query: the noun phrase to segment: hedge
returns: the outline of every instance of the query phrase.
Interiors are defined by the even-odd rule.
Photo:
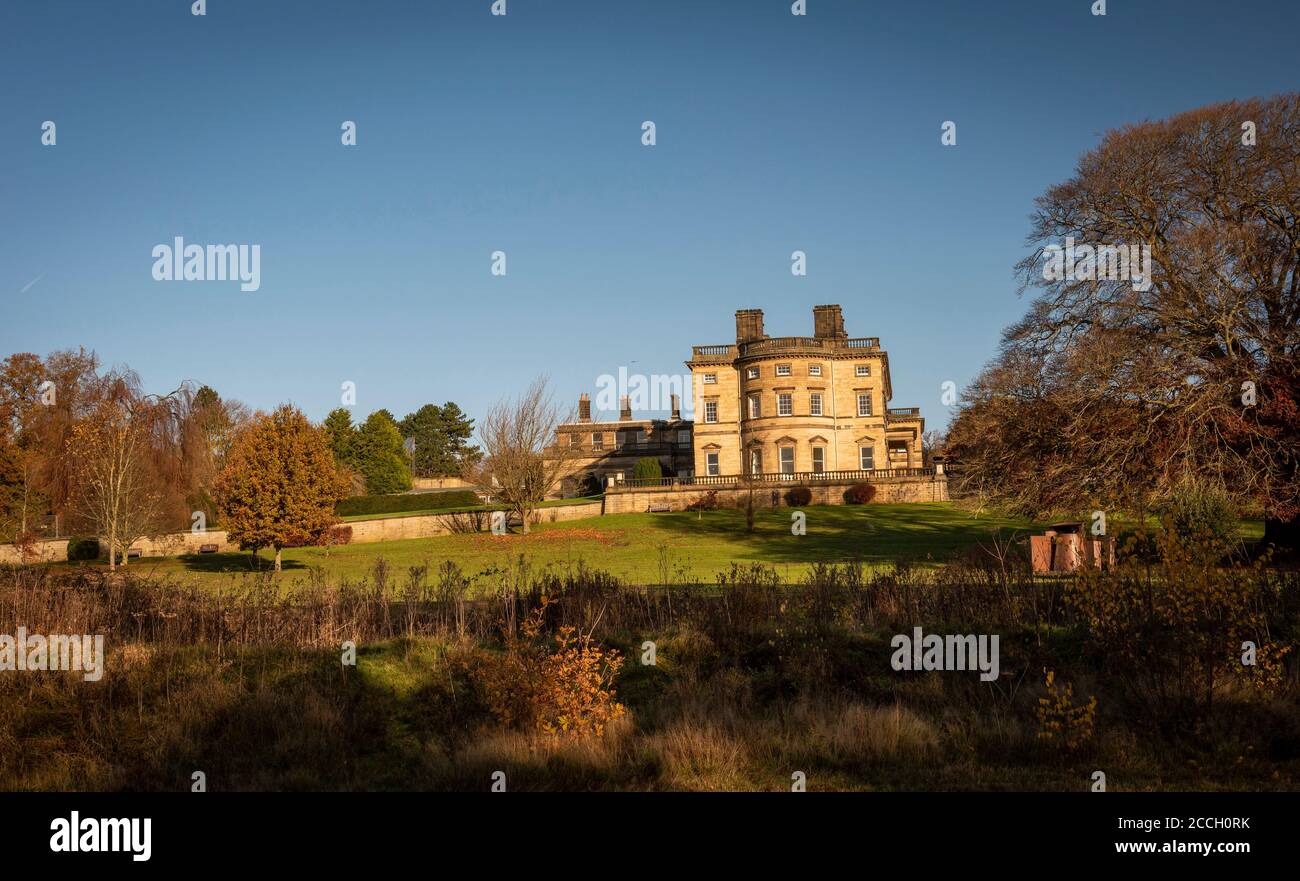
[[[70,538],[67,547],[67,560],[74,561],[96,560],[100,552],[99,541],[95,538]]]
[[[476,493],[467,490],[447,491],[449,492],[358,496],[345,499],[338,503],[336,510],[337,516],[344,517],[364,515],[392,514],[423,510],[479,506],[482,502]]]

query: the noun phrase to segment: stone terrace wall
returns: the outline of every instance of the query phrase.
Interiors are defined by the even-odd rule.
[[[342,524],[353,528],[352,544],[427,537],[449,534],[456,531],[453,527],[455,522],[470,523],[472,518],[468,515],[436,514],[354,521]],[[603,510],[603,502],[595,501],[578,504],[540,508],[536,511],[531,519],[533,524],[557,522],[600,516]],[[478,512],[482,531],[490,528],[490,512]]]
[[[32,557],[25,562],[58,562],[67,561],[67,548],[69,543],[68,539],[37,541]],[[15,565],[24,562],[14,545],[10,544],[0,544],[0,565]]]
[[[386,518],[346,522],[341,524],[352,528],[351,544],[356,544],[447,535],[455,531],[453,515],[439,514]],[[221,552],[239,551],[238,544],[230,542],[224,530],[210,530],[204,533],[177,533],[143,539],[133,543],[132,548],[140,548],[142,557],[173,556],[198,553],[201,545],[217,544]],[[603,510],[603,502],[595,501],[571,505],[545,507],[537,510],[531,519],[534,524],[557,522],[600,516]],[[67,560],[67,540],[37,542],[37,557],[26,562],[61,562]],[[17,564],[23,562],[13,545],[0,545],[0,564]],[[482,530],[490,529],[490,513],[480,511],[479,524]],[[463,514],[459,520],[463,523],[473,522]]]
[[[669,505],[671,510],[680,511],[712,490],[716,490],[719,504],[725,506],[742,505],[747,491],[725,486],[682,486],[641,488],[609,488],[605,497],[605,514],[646,512],[653,506]],[[879,479],[871,482],[878,492],[872,503],[929,502],[948,501],[947,477],[915,477]],[[812,491],[812,505],[844,504],[843,494],[855,481],[839,483],[763,483],[755,488],[755,504],[765,507],[772,507],[772,491],[778,492],[778,505],[785,505],[784,494],[795,486],[806,485]]]
[[[475,484],[456,477],[434,478],[421,478],[417,477],[412,479],[412,488],[419,490],[446,489],[478,489]]]

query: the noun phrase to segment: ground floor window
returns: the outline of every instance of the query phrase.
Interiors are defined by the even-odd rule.
[[[869,446],[860,447],[860,470],[874,470],[874,448]]]
[[[795,470],[794,463],[794,456],[795,450],[791,447],[782,447],[779,451],[779,456],[780,472],[783,474],[793,474]]]
[[[708,452],[706,455],[706,474],[712,476],[716,476],[720,474],[719,457],[719,453],[715,452]]]
[[[812,450],[812,471],[815,473],[822,473],[825,469],[825,449],[822,447],[814,447]]]
[[[762,473],[762,454],[761,450],[750,450],[750,474],[758,474]]]

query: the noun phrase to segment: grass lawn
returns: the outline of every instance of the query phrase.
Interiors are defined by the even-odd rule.
[[[949,503],[807,507],[806,535],[791,534],[791,508],[759,510],[754,534],[745,533],[743,512],[734,510],[612,515],[537,526],[530,535],[463,534],[325,548],[285,549],[283,579],[291,584],[320,566],[329,577],[357,579],[367,576],[380,555],[392,566],[395,579],[403,579],[407,567],[453,560],[470,575],[515,562],[523,554],[536,572],[550,567],[564,570],[581,562],[639,584],[696,580],[712,582],[733,563],[771,563],[787,580],[798,580],[814,562],[858,560],[885,566],[900,558],[912,558],[924,564],[938,564],[965,547],[990,540],[991,535],[1033,529],[1029,521],[992,515],[974,516]],[[129,566],[135,573],[198,579],[214,584],[252,572],[250,554],[226,553],[139,560]],[[274,556],[265,550],[260,557],[267,562]]]

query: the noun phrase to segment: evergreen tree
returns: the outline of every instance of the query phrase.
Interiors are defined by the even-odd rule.
[[[350,412],[345,408],[340,407],[330,412],[324,422],[323,426],[329,446],[336,460],[339,464],[351,466],[350,458],[354,441],[355,431],[352,421]]]
[[[663,472],[661,463],[659,459],[652,457],[643,457],[636,462],[633,472],[633,479],[638,480],[660,480],[663,476]]]
[[[363,475],[369,494],[384,494],[405,492],[411,488],[412,482],[402,436],[390,414],[382,410],[371,414],[354,434],[347,464]]]
[[[456,476],[462,472],[465,465],[478,462],[481,458],[481,450],[468,443],[473,434],[474,419],[469,418],[453,401],[441,406],[427,404],[403,419],[399,425],[403,437],[413,439],[415,446],[413,469],[416,475],[422,477]]]

